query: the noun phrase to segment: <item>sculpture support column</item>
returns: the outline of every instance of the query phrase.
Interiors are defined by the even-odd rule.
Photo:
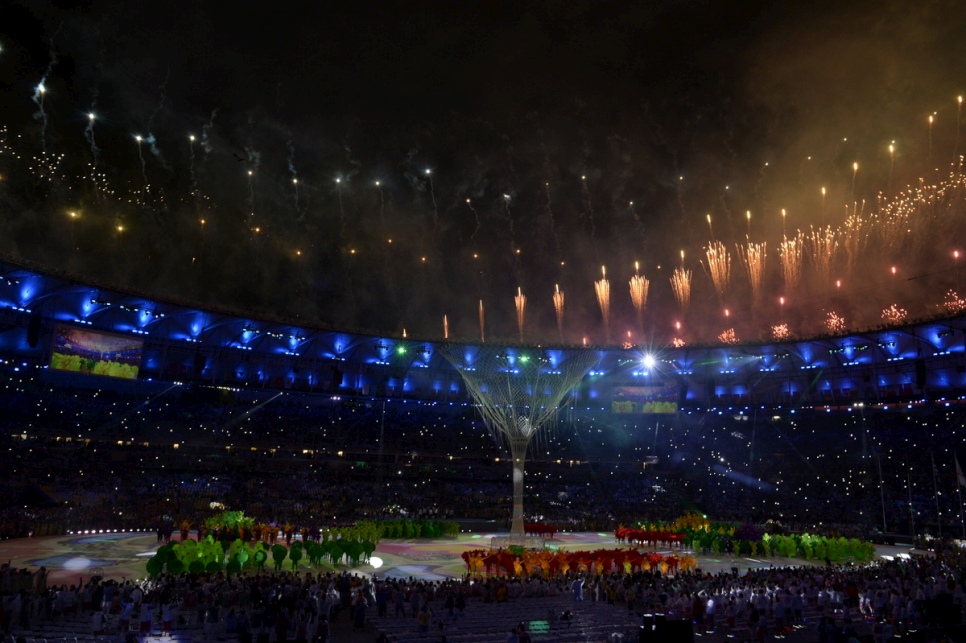
[[[513,438],[510,441],[511,456],[513,461],[513,508],[511,528],[511,536],[525,536],[523,505],[525,466],[525,462],[529,439]]]

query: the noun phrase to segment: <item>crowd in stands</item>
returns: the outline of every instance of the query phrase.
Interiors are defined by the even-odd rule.
[[[243,511],[261,522],[321,526],[332,521],[393,517],[476,518],[509,524],[511,485],[506,448],[490,435],[473,406],[405,400],[335,399],[327,395],[211,391],[167,385],[149,394],[51,387],[26,374],[3,373],[0,401],[6,432],[0,435],[0,445],[11,464],[0,472],[0,538],[92,529],[153,529],[160,520],[201,522],[214,504]],[[620,416],[606,411],[566,408],[528,451],[526,508],[528,520],[552,524],[563,530],[607,530],[645,520],[672,519],[686,510],[697,510],[716,520],[750,521],[796,531],[858,535],[876,530],[908,533],[911,521],[916,531],[955,533],[962,529],[951,449],[966,437],[966,411],[938,405],[927,409],[825,414],[744,410],[731,413],[681,413],[665,418]]]

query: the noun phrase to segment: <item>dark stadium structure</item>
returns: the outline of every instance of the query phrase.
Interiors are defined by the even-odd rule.
[[[213,386],[297,391],[355,397],[454,402],[469,402],[458,372],[439,353],[440,338],[402,338],[300,324],[281,319],[249,318],[234,312],[204,308],[82,282],[67,276],[6,261],[0,263],[0,352],[6,360],[45,367],[50,361],[51,339],[57,328],[65,326],[128,335],[143,342],[139,381],[194,383]],[[623,395],[657,398],[669,405],[664,410],[710,410],[752,407],[844,407],[856,404],[923,403],[930,400],[955,400],[966,393],[966,316],[919,320],[899,327],[882,327],[787,342],[673,347],[588,347],[599,354],[599,361],[575,392],[575,405],[586,408],[617,408]],[[509,355],[544,349],[552,361],[554,353],[575,347],[515,346],[506,346]],[[626,410],[640,413],[640,406]]]

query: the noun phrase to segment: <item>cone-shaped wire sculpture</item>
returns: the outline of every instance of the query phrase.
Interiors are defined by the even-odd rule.
[[[523,505],[525,460],[529,445],[540,430],[555,420],[560,403],[600,358],[595,351],[585,350],[559,351],[532,350],[508,352],[506,348],[448,344],[440,348],[440,352],[459,372],[469,392],[477,403],[486,425],[491,433],[508,444],[513,462],[513,482],[514,494],[511,536],[525,536]]]

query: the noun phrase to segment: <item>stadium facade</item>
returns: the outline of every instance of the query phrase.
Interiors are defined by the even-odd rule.
[[[39,367],[57,378],[56,370],[72,370],[54,358],[66,333],[100,335],[113,347],[123,343],[133,367],[124,375],[137,381],[198,383],[212,386],[313,392],[322,394],[460,402],[470,401],[459,373],[439,352],[442,339],[410,338],[331,328],[196,306],[87,282],[27,263],[0,260],[0,357],[10,364]],[[956,401],[966,393],[966,315],[919,320],[899,327],[878,327],[859,332],[774,343],[669,347],[577,347],[506,345],[508,356],[542,351],[551,369],[554,358],[569,350],[595,350],[600,359],[575,390],[575,405],[632,413],[668,412],[761,405],[767,407],[844,407],[859,404],[927,403],[938,400]],[[473,350],[468,348],[463,367],[472,368]],[[134,386],[120,377],[115,386]],[[84,367],[83,373],[111,374]]]

